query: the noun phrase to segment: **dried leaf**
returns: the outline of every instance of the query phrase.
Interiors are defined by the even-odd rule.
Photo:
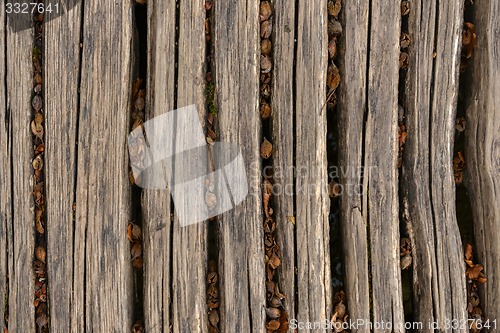
[[[264,102],[262,102],[259,109],[260,116],[264,119],[266,119],[270,117],[271,113],[271,108],[268,103]]]
[[[339,13],[340,13],[342,7],[341,2],[341,0],[334,0],[328,2],[328,8],[327,6],[328,12],[328,14],[337,18]]]
[[[271,156],[273,148],[272,144],[265,138],[262,144],[261,145],[260,153],[262,158],[267,159]]]
[[[272,14],[272,9],[271,5],[269,1],[262,1],[260,4],[259,17],[261,22],[267,21],[271,16]]]

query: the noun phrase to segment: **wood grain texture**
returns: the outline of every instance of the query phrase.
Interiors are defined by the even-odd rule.
[[[171,241],[172,223],[171,215],[173,211],[169,192],[165,190],[143,190],[142,195],[144,263],[144,303],[145,329],[149,332],[169,332],[172,319],[171,315],[172,299],[171,291],[172,269],[171,257],[172,245]],[[148,5],[148,73],[146,111],[146,121],[174,109],[175,73],[175,22],[176,6],[175,2],[151,1]]]
[[[208,262],[207,253],[207,221],[181,227],[177,215],[180,209],[196,210],[205,209],[205,202],[198,203],[194,202],[178,203],[176,210],[173,228],[173,279],[172,283],[173,299],[173,332],[207,332],[208,328],[207,309],[207,266]],[[203,0],[180,2],[178,82],[177,103],[178,108],[196,104],[200,122],[198,131],[202,131],[202,125],[206,119],[205,92],[205,24],[206,13]],[[208,171],[208,154],[204,158],[200,156],[193,156],[189,158],[175,158],[175,170],[192,170],[189,165],[195,165],[201,170]],[[176,147],[185,147],[192,138],[194,133],[187,133],[180,127],[176,141]]]
[[[462,246],[456,218],[455,203],[455,190],[452,167],[454,126],[458,92],[458,64],[460,55],[463,3],[440,2],[415,3],[410,19],[409,27],[413,45],[410,49],[410,68],[407,82],[409,99],[406,108],[406,118],[408,137],[405,148],[403,168],[404,210],[413,228],[412,234],[414,267],[414,301],[416,318],[422,322],[437,321],[442,329],[446,319],[467,320],[466,307],[466,295]],[[436,51],[436,59],[432,60],[433,51]]]
[[[83,296],[85,303],[85,313],[77,313],[84,316],[85,331],[108,332],[128,332],[132,326],[132,276],[129,252],[129,242],[126,236],[130,215],[130,188],[128,176],[128,161],[126,141],[129,127],[130,94],[131,80],[132,3],[126,2],[121,4],[91,0],[85,2],[84,19],[81,90],[78,148],[77,196],[75,243],[75,294]]]
[[[431,162],[429,141],[430,133],[429,121],[431,112],[433,69],[433,59],[436,17],[436,1],[416,3],[411,10],[409,18],[409,32],[412,37],[412,43],[409,49],[409,67],[407,79],[407,98],[405,107],[405,120],[409,135],[404,147],[402,174],[402,203],[405,217],[411,226],[410,233],[412,244],[413,272],[413,287],[414,311],[415,320],[421,322],[433,322],[435,318],[435,303],[434,298],[438,293],[436,251],[434,240],[435,232],[431,202],[429,166]],[[424,332],[430,332],[429,327],[424,327]]]
[[[10,146],[11,120],[7,108],[6,84],[0,84],[0,168],[4,171],[0,173],[0,331],[4,331],[4,318],[6,307],[5,300],[8,300],[8,279],[8,241],[11,237],[8,233],[8,225],[12,223],[11,179],[11,157]],[[6,15],[4,9],[0,13],[0,50],[6,50],[6,36],[5,32],[6,26]],[[0,55],[0,82],[6,82],[6,61],[5,57],[6,51]]]
[[[221,141],[237,144],[241,147],[249,182],[249,193],[246,199],[234,209],[222,215],[219,219],[219,263],[221,306],[221,332],[265,332],[265,278],[264,263],[262,207],[260,158],[261,122],[258,111],[259,99],[259,64],[260,44],[258,14],[259,2],[250,0],[237,0],[230,3],[215,2],[214,9],[215,90],[219,116]]]
[[[296,318],[295,311],[296,274],[295,269],[295,224],[290,221],[288,217],[295,217],[294,196],[295,187],[293,170],[294,166],[294,126],[295,122],[294,115],[294,64],[295,54],[294,50],[295,42],[295,3],[284,0],[273,0],[274,12],[273,57],[274,63],[271,107],[272,111],[271,116],[274,149],[273,154],[274,185],[281,190],[274,193],[274,208],[277,225],[277,241],[281,257],[281,266],[278,271],[280,291],[286,296],[285,308],[290,319]]]
[[[500,3],[496,1],[475,1],[477,39],[475,52],[472,64],[472,102],[467,112],[466,147],[466,181],[474,217],[476,248],[478,256],[478,262],[484,265],[488,280],[482,291],[481,301],[486,317],[492,320],[500,318],[500,289],[498,280],[500,272],[500,207],[500,96],[500,41],[498,37],[500,30],[500,23],[496,15],[500,10]]]
[[[82,285],[75,290],[73,282],[75,273],[74,264],[75,257],[83,258],[83,252],[76,253],[74,246],[74,214],[73,207],[76,176],[76,142],[79,102],[77,93],[79,88],[81,8],[81,2],[70,11],[53,20],[48,12],[44,26],[45,42],[44,68],[45,72],[45,148],[46,173],[45,184],[46,192],[47,222],[46,226],[48,255],[47,260],[49,288],[49,304],[54,304],[50,308],[50,331],[57,332],[84,331],[83,326],[84,298]],[[83,276],[84,272],[77,267],[76,271]]]
[[[365,202],[363,208],[369,230],[370,249],[372,313],[374,322],[392,322],[395,332],[403,332],[404,320],[402,297],[399,246],[400,241],[397,157],[398,143],[397,132],[398,110],[399,50],[401,16],[399,0],[395,0],[383,4],[377,1],[371,1],[371,16],[368,79],[368,112],[366,122],[364,168],[364,189],[363,194]],[[390,329],[375,329],[374,332],[390,332]]]
[[[297,170],[296,183],[296,204],[297,272],[298,302],[296,312],[298,322],[310,322],[328,320],[332,313],[332,294],[330,277],[329,230],[329,209],[330,201],[327,190],[326,117],[326,108],[323,107],[326,100],[327,47],[328,43],[326,1],[321,0],[312,2],[298,1],[296,80],[296,165]],[[312,332],[325,332],[325,329],[317,329]]]
[[[447,319],[454,319],[462,322],[467,320],[466,306],[467,302],[464,271],[465,267],[461,240],[456,217],[455,200],[455,188],[452,163],[453,155],[453,143],[458,93],[458,71],[461,48],[461,39],[463,16],[463,2],[454,2],[438,1],[437,14],[436,56],[434,70],[433,95],[430,119],[431,132],[430,137],[430,169],[431,177],[430,182],[432,206],[436,233],[435,238],[437,254],[437,274],[439,287],[437,297],[439,306],[436,312],[440,323]]]
[[[11,199],[14,205],[12,220],[8,234],[13,238],[9,246],[9,328],[14,328],[20,332],[35,332],[35,319],[33,302],[35,285],[32,265],[34,252],[34,203],[32,194],[33,188],[33,171],[31,163],[33,156],[33,148],[30,125],[31,121],[31,100],[33,84],[33,65],[32,61],[33,39],[33,29],[28,29],[19,31],[15,29],[17,24],[32,24],[24,22],[18,17],[15,23],[7,25],[7,35],[6,46],[9,51],[7,59],[7,111],[10,115],[10,133],[15,140],[12,140],[11,154],[16,157],[12,159],[13,195]],[[31,17],[27,16],[22,18],[31,22]]]
[[[342,19],[344,30],[339,43],[339,68],[342,78],[342,82],[339,87],[338,109],[339,115],[339,165],[349,172],[339,179],[344,189],[357,189],[362,183],[362,175],[358,172],[350,172],[360,168],[363,164],[363,156],[364,116],[367,105],[366,100],[367,93],[368,42],[369,2],[362,0],[343,2]],[[343,239],[348,241],[343,242],[344,253],[345,285],[350,317],[354,319],[370,319],[370,295],[368,262],[368,235],[366,225],[366,216],[362,215],[364,204],[361,191],[355,190],[345,190],[341,199],[341,226]],[[369,332],[369,327],[360,327],[354,332]]]

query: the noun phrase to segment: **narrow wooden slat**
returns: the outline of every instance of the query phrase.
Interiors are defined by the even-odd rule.
[[[206,297],[207,293],[206,273],[208,260],[207,255],[207,221],[181,227],[176,213],[173,228],[173,291],[173,332],[207,332],[208,326]],[[196,104],[201,124],[193,124],[201,133],[202,129],[201,121],[206,120],[205,93],[205,14],[204,0],[180,2],[178,83],[177,102],[178,108]],[[190,165],[196,165],[199,170],[208,170],[208,164],[206,160],[194,158],[176,158],[175,169],[191,170]],[[185,147],[195,134],[177,127],[176,140],[176,147]],[[190,202],[186,205],[182,202],[173,202],[179,209],[183,206],[193,210],[205,209],[205,202],[198,203]]]
[[[6,108],[7,104],[5,84],[0,84],[0,120],[1,124],[0,129],[0,168],[4,171],[0,173],[0,330],[4,331],[4,324],[5,306],[2,300],[8,299],[7,291],[8,257],[8,244],[7,242],[10,237],[8,233],[8,224],[12,223],[11,181],[10,146],[9,134],[11,125],[10,122],[10,116]],[[6,29],[5,10],[0,11],[0,50],[6,50],[5,29]],[[0,55],[0,82],[5,82],[6,74],[6,51]]]
[[[45,27],[45,53],[44,57],[46,113],[45,126],[45,144],[46,178],[45,178],[47,217],[46,231],[47,235],[47,253],[49,292],[49,304],[54,304],[50,308],[50,330],[56,332],[83,331],[84,296],[82,287],[75,289],[73,284],[74,268],[74,257],[83,258],[83,252],[75,253],[74,238],[73,204],[76,169],[76,150],[75,146],[77,129],[80,56],[81,2],[71,10],[57,19],[51,20],[51,13],[47,13]],[[84,275],[83,269],[77,267],[78,273]]]
[[[126,2],[118,5],[113,2],[85,1],[82,66],[81,92],[78,147],[77,202],[75,240],[75,269],[75,294],[84,296],[85,304],[84,322],[86,331],[115,332],[128,332],[132,326],[132,275],[129,254],[129,242],[126,236],[126,231],[130,216],[130,187],[128,177],[128,161],[126,141],[129,127],[129,122],[131,75],[132,3]]]
[[[339,87],[338,107],[339,117],[339,167],[345,171],[340,178],[340,183],[344,189],[341,202],[341,226],[344,252],[345,282],[346,293],[350,317],[354,320],[370,318],[370,307],[368,257],[368,236],[366,226],[366,218],[362,213],[362,193],[359,189],[362,183],[362,175],[358,172],[363,164],[363,134],[364,114],[367,106],[366,97],[368,93],[366,89],[368,58],[368,30],[369,2],[363,0],[343,2],[343,15],[344,29],[339,46],[339,68],[343,82]],[[362,326],[353,331],[357,332],[368,332],[370,328]]]
[[[33,156],[33,147],[30,128],[31,118],[31,98],[33,86],[33,65],[32,61],[33,39],[33,29],[19,30],[15,29],[17,24],[31,25],[31,16],[16,17],[16,22],[7,25],[7,36],[6,45],[9,52],[7,59],[7,82],[9,88],[7,92],[7,110],[10,114],[11,137],[16,139],[12,141],[13,171],[13,195],[11,199],[14,203],[13,220],[9,233],[13,239],[9,246],[9,327],[21,332],[35,332],[35,319],[33,302],[35,285],[32,265],[34,252],[34,216],[33,185],[31,160]]]
[[[274,145],[273,160],[274,180],[277,191],[273,191],[275,196],[275,218],[277,222],[277,240],[281,257],[281,266],[278,270],[281,292],[286,295],[285,309],[287,310],[289,318],[295,319],[295,226],[289,218],[294,216],[294,178],[293,174],[294,162],[294,86],[295,6],[294,2],[282,0],[275,0],[273,4],[274,8],[274,17],[273,54],[274,64],[273,95],[271,99],[273,140]]]
[[[414,315],[415,321],[426,323],[435,321],[435,303],[434,298],[437,293],[437,277],[436,250],[434,241],[435,233],[431,202],[429,164],[431,163],[429,140],[430,133],[429,120],[431,109],[431,93],[436,16],[436,1],[414,3],[409,14],[409,32],[412,37],[412,43],[409,49],[409,69],[407,79],[407,104],[403,106],[405,110],[405,120],[409,135],[405,144],[402,177],[402,203],[405,216],[412,227],[410,235],[412,243],[413,273]],[[432,331],[425,327],[427,332]]]
[[[399,247],[400,239],[399,222],[397,154],[398,146],[397,131],[398,109],[399,51],[400,28],[401,17],[399,0],[395,0],[383,4],[377,1],[371,1],[371,16],[368,79],[368,111],[366,123],[365,141],[364,182],[365,186],[363,195],[366,201],[363,208],[369,230],[371,277],[372,317],[374,323],[391,322],[394,327],[393,332],[404,332],[404,316],[402,298]],[[391,331],[391,329],[374,328],[374,332]]]
[[[500,272],[500,207],[500,140],[500,76],[500,41],[498,37],[500,26],[497,14],[500,10],[500,3],[496,1],[479,1],[474,3],[476,8],[476,25],[477,39],[475,53],[473,60],[473,70],[472,89],[473,93],[472,104],[467,112],[467,142],[466,155],[467,185],[474,217],[476,246],[479,262],[484,265],[488,280],[485,285],[481,297],[481,304],[487,318],[491,320],[500,319],[500,290],[498,280]]]
[[[297,283],[298,290],[297,317],[298,322],[314,322],[329,319],[332,313],[331,305],[332,301],[330,274],[329,233],[329,210],[330,200],[328,196],[327,183],[326,125],[327,121],[325,104],[326,96],[327,48],[328,47],[326,1],[322,0],[312,2],[298,1],[297,46],[297,53],[295,79],[296,83],[296,190],[296,203]],[[324,332],[324,329],[318,329],[313,332]]]
[[[465,267],[461,239],[456,217],[455,200],[455,188],[452,161],[453,157],[453,141],[455,130],[456,109],[458,93],[458,71],[461,48],[463,15],[464,2],[454,2],[438,1],[438,14],[436,51],[437,55],[435,60],[432,108],[430,119],[431,123],[430,148],[430,166],[431,178],[430,183],[433,213],[436,230],[435,238],[437,251],[438,301],[440,305],[437,312],[440,323],[450,318],[463,322],[467,320],[466,306],[467,302],[464,271]],[[460,327],[459,332],[468,331],[464,327]]]
[[[171,237],[172,232],[170,198],[170,193],[166,190],[143,190],[142,197],[144,248],[144,305],[145,329],[149,332],[169,332],[171,320]],[[175,39],[176,5],[174,1],[149,1],[148,6],[148,73],[146,111],[146,121],[151,119],[175,108],[174,98],[175,84]]]
[[[234,209],[222,215],[219,219],[219,262],[221,305],[221,332],[265,332],[265,280],[264,261],[261,180],[259,148],[261,137],[260,119],[258,110],[259,92],[259,56],[260,52],[259,37],[258,1],[248,0],[237,0],[229,3],[215,2],[214,7],[215,85],[220,127],[220,140],[240,145],[245,163],[249,186],[249,193],[246,199]]]
[[[445,320],[455,319],[462,322],[467,320],[463,254],[461,241],[456,218],[452,163],[454,126],[458,91],[458,64],[460,55],[461,27],[463,15],[463,3],[440,2],[415,3],[412,9],[409,27],[413,45],[410,49],[410,69],[408,73],[408,104],[406,108],[406,119],[408,138],[405,147],[403,170],[403,202],[405,212],[412,226],[413,257],[414,263],[414,288],[415,319],[424,323],[424,328],[429,329],[425,324],[429,322],[437,322],[444,331]],[[436,54],[434,65],[432,60],[434,50]]]

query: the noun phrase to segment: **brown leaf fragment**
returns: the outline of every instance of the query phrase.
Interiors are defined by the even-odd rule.
[[[138,258],[142,256],[142,245],[139,243],[133,243],[133,244],[131,248],[131,259],[133,260]]]
[[[272,48],[272,44],[270,40],[266,38],[261,41],[261,54],[267,56],[271,53]]]
[[[268,38],[271,36],[273,27],[271,20],[267,20],[261,23],[261,30],[260,34],[262,38]]]
[[[267,119],[270,117],[271,113],[271,108],[268,103],[264,102],[262,102],[259,109],[260,117],[261,115],[262,119]]]
[[[411,7],[410,2],[410,1],[405,0],[401,2],[401,15],[404,16],[408,15],[410,12]]]
[[[260,153],[262,158],[267,159],[271,156],[273,148],[272,144],[265,138],[261,145]]]
[[[142,233],[141,228],[137,225],[133,223],[129,223],[127,230],[127,235],[128,239],[132,242],[135,242],[142,238]]]
[[[472,280],[476,280],[480,275],[480,274],[484,268],[481,264],[477,264],[472,267],[468,267],[466,272],[466,276],[470,279]]]
[[[400,40],[400,47],[403,48],[408,48],[411,43],[411,39],[409,34],[407,33],[402,33]]]
[[[412,264],[412,258],[410,254],[408,254],[401,258],[400,262],[401,270],[404,270],[409,268]]]
[[[264,73],[268,73],[271,71],[272,67],[272,62],[270,58],[266,56],[261,55],[260,60],[260,64],[261,72]]]
[[[328,66],[327,75],[327,84],[330,90],[331,91],[335,91],[339,85],[341,80],[339,71],[335,64],[331,64]]]
[[[329,20],[328,25],[328,35],[340,35],[342,32],[342,26],[340,22],[336,20],[332,19],[333,20]]]
[[[272,8],[270,2],[268,1],[262,1],[260,4],[259,13],[259,17],[261,22],[267,21],[271,16],[273,12],[272,13]]]
[[[400,64],[400,68],[401,68],[405,69],[408,68],[409,61],[409,57],[408,53],[404,52],[402,52],[401,51],[399,60]]]
[[[38,112],[42,107],[43,102],[40,96],[39,95],[35,95],[32,100],[32,107]]]
[[[267,307],[269,308],[266,308],[266,315],[271,319],[276,319],[280,318],[281,314],[281,311],[279,309],[271,307]]]
[[[341,2],[341,0],[333,0],[328,2],[328,8],[327,6],[328,12],[328,14],[336,18],[337,18],[339,13],[340,13],[342,7]]]
[[[280,328],[280,322],[276,320],[271,320],[266,323],[266,329],[269,331],[274,331]]]
[[[337,52],[337,38],[338,37],[334,36],[330,39],[328,46],[329,57],[332,59],[336,58]]]

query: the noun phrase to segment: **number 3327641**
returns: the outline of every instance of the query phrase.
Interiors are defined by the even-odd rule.
[[[54,3],[56,4],[49,3],[45,6],[44,3],[25,3],[16,2],[12,3],[5,3],[5,10],[7,14],[27,14],[50,13],[59,13],[59,3]]]

